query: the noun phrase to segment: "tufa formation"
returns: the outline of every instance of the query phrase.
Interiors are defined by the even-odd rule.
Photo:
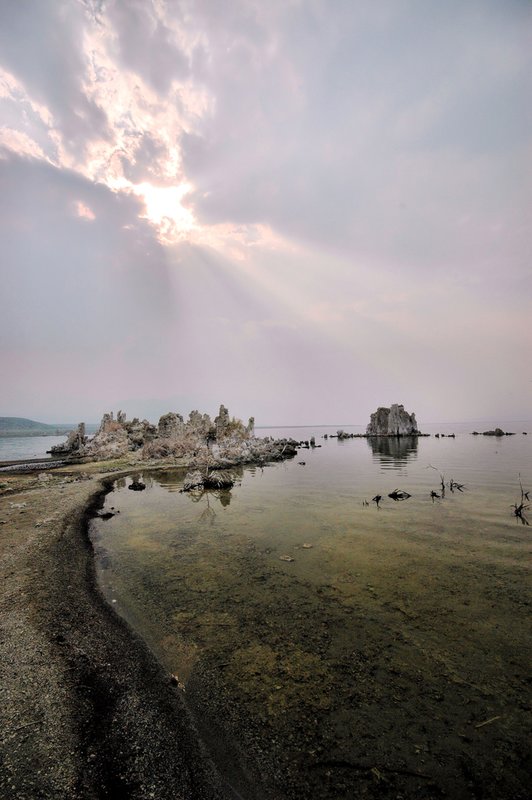
[[[390,408],[380,407],[371,416],[366,432],[367,436],[411,436],[419,435],[416,419],[414,413],[410,414],[405,410],[403,405],[397,404],[393,404]]]

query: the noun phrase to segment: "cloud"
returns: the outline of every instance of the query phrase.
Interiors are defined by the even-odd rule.
[[[66,148],[78,158],[82,157],[87,142],[94,139],[108,139],[110,134],[105,113],[101,107],[88,98],[84,86],[88,64],[84,56],[83,44],[85,20],[81,5],[51,0],[28,0],[23,3],[2,3],[0,11],[0,47],[2,51],[2,62],[21,82],[33,98],[51,110],[54,125],[60,129],[63,142]]]
[[[431,3],[414,0],[387,0],[377,3],[219,0],[86,0],[74,3],[30,0],[2,5],[0,13],[1,217],[3,288],[0,304],[5,370],[14,414],[36,384],[51,409],[60,383],[64,407],[85,403],[98,416],[110,402],[128,401],[154,416],[188,402],[214,411],[221,400],[242,417],[254,412],[263,421],[363,421],[378,403],[400,401],[424,416],[475,415],[470,409],[526,408],[527,387],[508,400],[508,384],[525,363],[531,336],[519,320],[530,316],[530,92],[531,58],[527,40],[532,8],[519,0]]]
[[[173,313],[168,287],[167,258],[149,225],[139,220],[140,204],[135,199],[114,193],[102,185],[94,184],[76,174],[33,159],[15,158],[9,154],[0,160],[0,178],[3,188],[0,200],[0,228],[3,245],[3,289],[0,303],[4,346],[42,347],[51,351],[81,352],[96,360],[112,336],[124,334],[134,326],[137,337],[144,336],[153,343],[160,333],[160,327]]]
[[[158,13],[156,4],[147,0],[110,0],[105,7],[106,13],[117,36],[117,55],[122,66],[133,71],[140,76],[158,93],[162,95],[167,93],[174,79],[185,79],[189,73],[189,62],[187,56],[178,45],[174,31],[168,27]]]
[[[337,4],[333,14],[325,4],[288,5],[284,14],[275,3],[275,26],[269,5],[245,4],[254,13],[252,26],[213,14],[208,31],[209,72],[206,83],[216,100],[214,113],[202,117],[195,130],[182,134],[184,170],[197,191],[190,199],[201,222],[266,223],[285,236],[345,254],[422,274],[428,269],[466,268],[483,272],[494,248],[513,247],[515,232],[523,228],[530,207],[523,206],[528,194],[526,174],[516,175],[516,167],[527,159],[530,142],[530,58],[523,26],[532,13],[522,4],[512,4],[513,14],[501,14],[495,4],[452,4],[452,8],[416,3],[384,4],[374,15],[367,5]],[[467,217],[475,221],[476,247],[471,249],[469,231],[460,222]],[[493,230],[508,230],[508,239],[494,241]]]

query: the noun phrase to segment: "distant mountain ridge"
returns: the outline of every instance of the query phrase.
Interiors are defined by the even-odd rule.
[[[13,417],[0,417],[0,436],[17,436],[40,435],[61,435],[76,427],[74,424],[48,424],[25,418]]]

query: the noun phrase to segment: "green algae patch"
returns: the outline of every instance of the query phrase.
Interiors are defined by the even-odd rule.
[[[227,687],[236,697],[241,696],[251,713],[258,714],[266,712],[269,717],[276,717],[294,709],[326,710],[331,706],[328,692],[331,682],[331,676],[327,669],[316,656],[294,648],[288,648],[288,652],[278,651],[265,644],[256,643],[247,647],[236,649],[226,672]]]

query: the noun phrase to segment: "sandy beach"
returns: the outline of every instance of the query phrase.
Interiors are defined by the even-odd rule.
[[[139,638],[105,604],[95,586],[92,551],[84,533],[85,518],[101,495],[106,465],[98,464],[23,475],[2,475],[0,505],[1,622],[0,659],[2,666],[0,716],[2,763],[0,771],[0,796],[7,798],[150,798],[219,798],[232,796],[222,785],[202,746],[178,691]]]

